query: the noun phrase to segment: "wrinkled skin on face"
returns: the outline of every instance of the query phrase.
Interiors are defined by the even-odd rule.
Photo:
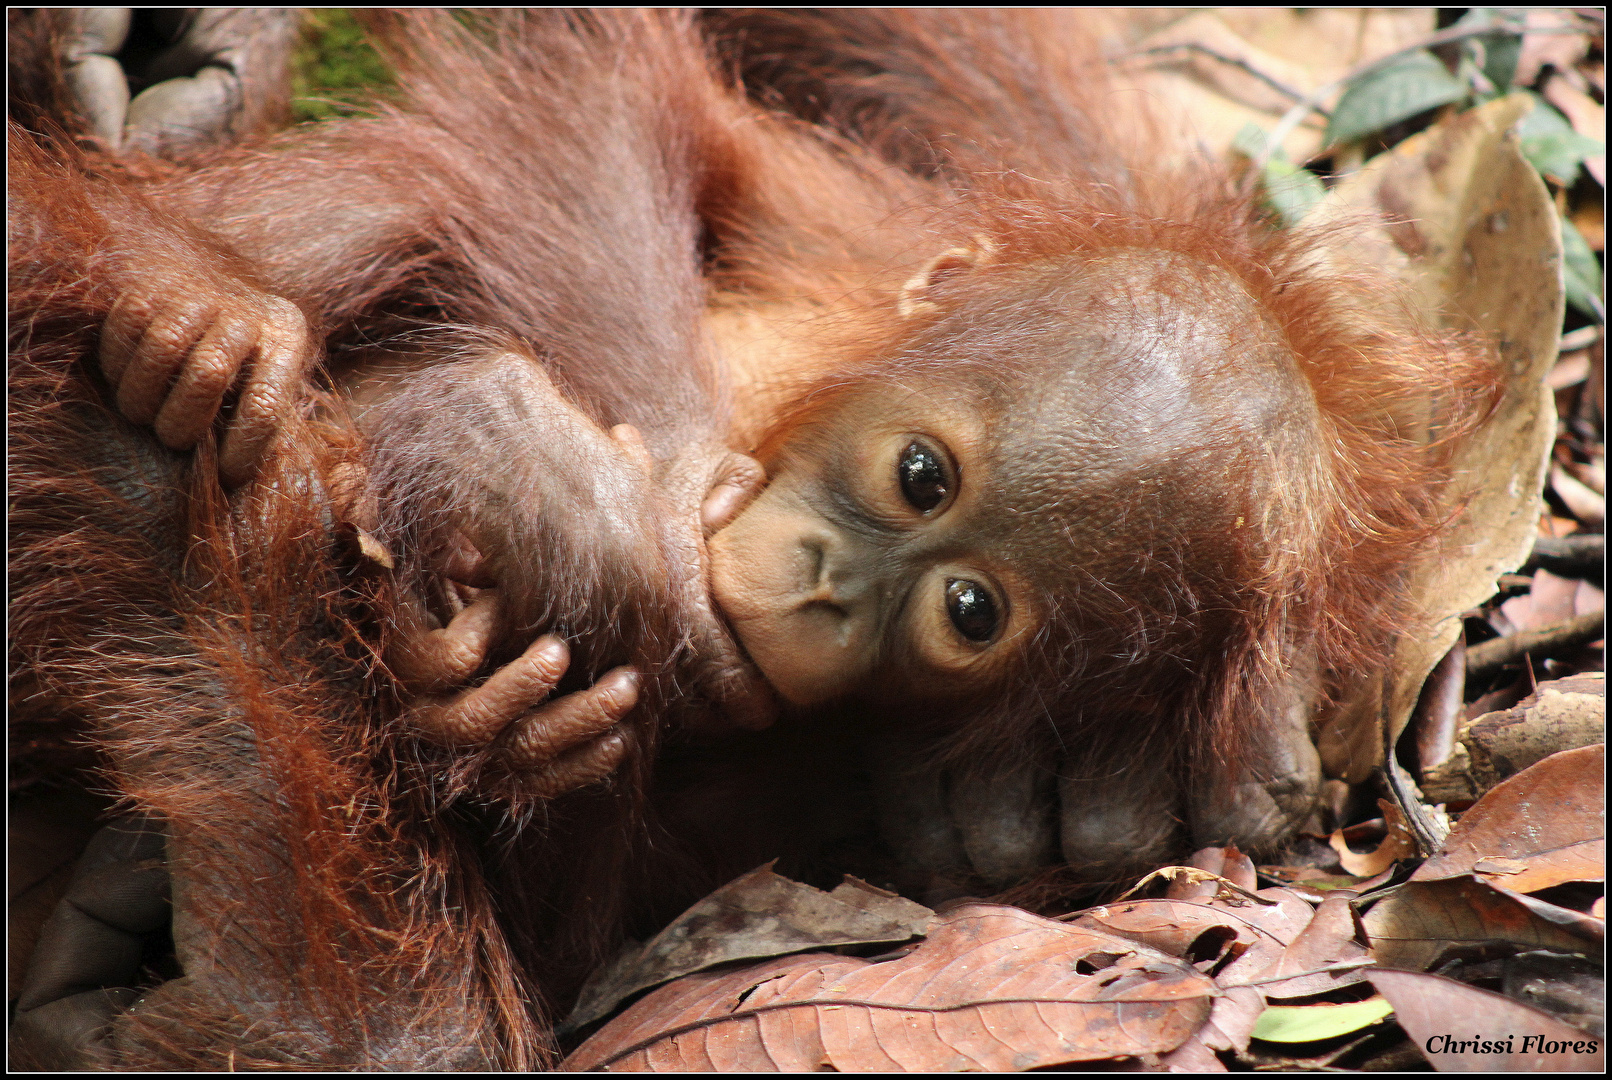
[[[782,443],[766,464],[772,483],[711,544],[713,595],[749,654],[785,701],[804,707],[849,698],[964,696],[1004,679],[1046,623],[1051,605],[1135,574],[1138,554],[1194,539],[1189,561],[1206,565],[1205,576],[1225,576],[1235,560],[1220,537],[1249,525],[1268,493],[1269,462],[1310,438],[1308,390],[1279,346],[1249,341],[1248,327],[1261,330],[1259,313],[1228,277],[1165,254],[1136,251],[1085,267],[1009,269],[921,333],[909,351],[938,362],[886,364],[894,373],[837,392],[832,404]],[[1151,277],[1187,278],[1199,294],[1198,302],[1164,303]],[[1226,301],[1243,307],[1246,327],[1227,326]],[[1016,300],[1004,317],[1003,293]]]
[[[995,517],[990,446],[982,416],[957,404],[944,385],[901,393],[880,387],[853,395],[816,429],[779,456],[772,485],[711,544],[714,595],[744,645],[784,701],[810,707],[866,693],[894,675],[901,682],[885,689],[921,693],[932,678],[978,685],[990,679],[1021,635],[1033,631],[1038,616],[1032,586],[977,523]]]
[[[1166,855],[1193,811],[1173,805],[1172,785],[1124,783],[1135,799],[1115,795],[1113,763],[1097,763],[1093,742],[1122,743],[1138,718],[1169,718],[1194,691],[1197,670],[1207,670],[1268,550],[1289,527],[1292,489],[1305,483],[1316,457],[1315,405],[1308,384],[1253,301],[1229,274],[1165,252],[1122,251],[1091,262],[971,271],[968,298],[949,303],[945,288],[958,282],[954,256],[943,283],[927,285],[904,356],[882,361],[878,380],[846,381],[765,459],[770,486],[710,542],[713,597],[745,650],[784,702],[810,709],[846,701],[885,705],[879,715],[918,717],[930,728],[1006,727],[990,707],[1026,689],[1096,705],[1096,716],[1027,712],[976,765],[986,774],[1024,773],[1038,790],[1060,775],[1074,804],[1059,811],[1051,794],[1023,799],[1013,814],[982,815],[965,807],[981,783],[944,781],[936,813],[951,799],[956,845],[987,878],[1006,883],[1034,868],[1028,855],[1004,853],[1028,835],[1059,830],[1066,859],[1098,869]],[[1096,820],[1081,779],[1098,775],[1106,817]],[[1286,825],[1262,804],[1257,829],[1273,832]],[[1051,742],[1048,761],[1007,760]],[[934,828],[909,822],[892,831],[929,836]],[[1236,836],[1240,822],[1216,823],[1208,831]],[[933,787],[921,763],[907,780]]]

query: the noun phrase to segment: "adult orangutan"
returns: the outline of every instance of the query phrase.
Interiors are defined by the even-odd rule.
[[[1310,812],[1320,771],[1306,729],[1334,677],[1369,662],[1397,617],[1387,582],[1429,535],[1439,461],[1401,409],[1436,383],[1451,438],[1472,421],[1484,370],[1474,354],[1396,323],[1367,282],[1322,268],[1309,241],[1271,228],[1207,168],[1168,178],[1131,170],[1130,147],[1094,119],[1095,84],[1061,12],[932,11],[720,16],[711,23],[756,90],[811,116],[796,120],[761,110],[725,84],[690,16],[660,12],[499,14],[469,29],[440,14],[399,15],[391,30],[404,96],[373,118],[295,129],[144,184],[52,143],[12,133],[14,707],[89,732],[118,791],[164,827],[179,977],[123,997],[163,882],[142,839],[106,840],[70,899],[89,920],[54,916],[17,1012],[35,1058],[162,1068],[307,1062],[345,1066],[526,1067],[549,1059],[544,1016],[625,933],[643,933],[731,874],[783,853],[805,874],[853,867],[916,890],[1007,885],[1064,861],[1084,880],[1107,880],[1206,841],[1269,848]],[[304,393],[303,365],[322,345],[329,387]]]

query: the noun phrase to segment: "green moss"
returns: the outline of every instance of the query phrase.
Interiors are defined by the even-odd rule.
[[[368,41],[352,9],[311,9],[307,14],[303,38],[293,60],[292,112],[294,121],[322,120],[362,112],[362,102],[395,83],[392,72]]]

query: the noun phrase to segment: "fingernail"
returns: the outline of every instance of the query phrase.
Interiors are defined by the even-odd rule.
[[[564,640],[555,635],[547,635],[539,639],[534,657],[544,666],[563,671],[568,664],[568,647]]]
[[[629,669],[615,671],[606,678],[604,686],[605,693],[611,697],[615,706],[624,710],[629,709],[636,704],[638,697],[640,678],[637,672]]]

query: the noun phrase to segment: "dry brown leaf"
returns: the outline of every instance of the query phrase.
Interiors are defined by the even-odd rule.
[[[1526,8],[1526,25],[1529,31],[1524,37],[1514,82],[1521,86],[1532,85],[1545,65],[1549,64],[1562,71],[1571,70],[1586,58],[1592,41],[1588,33],[1566,33],[1560,32],[1572,26],[1571,16],[1560,8]]]
[[[1426,677],[1460,632],[1460,614],[1491,597],[1498,576],[1521,565],[1531,548],[1542,505],[1541,492],[1555,432],[1554,400],[1542,381],[1555,360],[1563,309],[1560,225],[1546,187],[1519,151],[1511,129],[1529,107],[1528,98],[1516,94],[1447,118],[1380,157],[1336,187],[1306,224],[1319,228],[1365,213],[1399,223],[1358,239],[1347,255],[1386,267],[1397,266],[1420,294],[1422,306],[1450,329],[1476,331],[1495,344],[1507,378],[1503,399],[1480,434],[1463,445],[1454,464],[1451,507],[1465,510],[1445,536],[1436,555],[1414,569],[1404,587],[1421,624],[1399,638],[1386,681],[1356,685],[1322,718],[1318,743],[1327,773],[1356,784],[1365,780],[1407,722]]]
[[[1440,976],[1416,972],[1383,970],[1371,974],[1372,985],[1394,1006],[1396,1020],[1437,1071],[1486,1072],[1539,1072],[1550,1071],[1599,1072],[1604,1070],[1604,1043],[1566,1024],[1546,1012],[1504,996]],[[1553,1044],[1569,1044],[1565,1049],[1557,1049]]]
[[[1111,932],[1193,962],[1199,969],[1216,972],[1216,982],[1223,989],[1239,986],[1262,986],[1273,973],[1294,977],[1305,972],[1293,968],[1277,969],[1288,948],[1312,922],[1315,913],[1310,903],[1288,888],[1260,889],[1255,902],[1228,891],[1210,899],[1177,900],[1165,899],[1132,901],[1093,908],[1072,917],[1071,922]]]
[[[1143,899],[1096,907],[1066,918],[1073,925],[1083,926],[1099,932],[1112,933],[1173,956],[1189,959],[1201,968],[1213,968],[1228,957],[1235,958],[1260,945],[1263,938],[1271,937],[1243,915],[1260,906],[1250,903],[1234,911],[1201,900]],[[1286,944],[1283,940],[1266,947],[1272,957]]]
[[[1589,486],[1568,473],[1560,464],[1552,463],[1550,470],[1551,489],[1558,495],[1580,524],[1591,532],[1605,527],[1605,499]]]
[[[924,933],[935,914],[928,908],[849,876],[829,894],[773,873],[771,862],[730,882],[692,906],[642,947],[628,951],[590,978],[561,1031],[575,1031],[602,1017],[633,994],[678,977],[737,960],[757,959],[830,946],[902,943]]]
[[[1405,969],[1423,970],[1434,966],[1443,956],[1476,954],[1491,944],[1580,952],[1595,946],[1595,929],[1590,917],[1502,888],[1470,875],[1445,880],[1410,882],[1385,892],[1362,918],[1374,956],[1380,965]]]
[[[1306,971],[1283,963],[1293,945],[1313,923],[1316,916],[1316,908],[1296,892],[1286,888],[1268,888],[1259,891],[1261,897],[1277,901],[1274,906],[1260,909],[1241,908],[1231,913],[1244,920],[1260,934],[1257,945],[1246,950],[1231,963],[1218,972],[1217,981],[1221,986],[1256,985],[1264,992],[1266,980],[1276,977],[1294,977]]]
[[[1206,1060],[1213,1057],[1212,1050],[1233,1050],[1239,1053],[1247,1049],[1255,1026],[1266,1007],[1265,999],[1258,989],[1246,986],[1223,987],[1204,1024],[1164,1060],[1165,1068],[1174,1070],[1190,1060]],[[1196,1047],[1201,1047],[1208,1053],[1198,1054]],[[1223,1067],[1212,1071],[1226,1071]]]
[[[1536,630],[1568,621],[1576,614],[1576,603],[1579,581],[1557,576],[1544,569],[1534,571],[1532,586],[1527,594],[1507,599],[1501,606],[1501,611],[1518,631]]]
[[[1359,981],[1354,968],[1368,962],[1364,949],[1356,943],[1352,948],[1335,941],[1325,928],[1336,923],[1334,916],[1306,941],[1317,914],[1309,903],[1291,889],[1277,888],[1256,892],[1257,903],[1225,889],[1210,898],[1149,900],[1090,909],[1075,920],[1100,927],[1193,961],[1199,969],[1213,972],[1222,992],[1205,1026],[1161,1062],[1166,1068],[1214,1070],[1212,1050],[1245,1050],[1268,993],[1314,993]],[[1353,919],[1346,908],[1349,894],[1335,898],[1345,906],[1346,937],[1354,936]]]
[[[1355,895],[1352,891],[1340,890],[1326,897],[1316,910],[1310,921],[1289,943],[1275,963],[1262,974],[1259,988],[1266,997],[1289,998],[1313,995],[1362,981],[1370,956],[1350,903]]]
[[[1212,982],[1186,962],[1101,930],[1044,919],[1019,909],[972,903],[939,915],[926,940],[898,958],[878,962],[819,954],[781,958],[743,969],[690,976],[650,993],[600,1030],[565,1061],[565,1070],[688,1071],[836,1070],[841,1071],[1016,1071],[1059,1064],[1168,1052],[1180,1045],[1208,1019],[1216,992]]]
[[[1443,851],[1427,861],[1412,874],[1411,881],[1434,881],[1472,873],[1515,892],[1530,892],[1571,881],[1605,880],[1604,830],[1605,748],[1602,744],[1553,754],[1496,786],[1463,815],[1448,837]],[[1483,860],[1507,860],[1482,867]]]

